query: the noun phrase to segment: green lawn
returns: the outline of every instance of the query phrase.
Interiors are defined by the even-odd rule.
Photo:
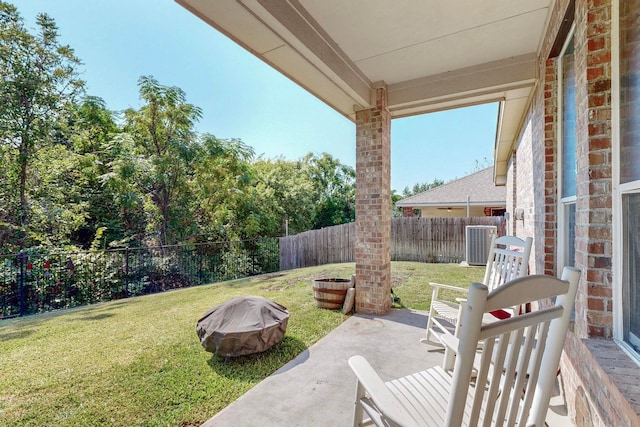
[[[327,265],[226,282],[16,319],[0,321],[0,421],[7,426],[94,426],[98,425],[129,426],[190,426],[202,423],[347,319],[341,312],[315,308],[309,280],[321,277],[350,277],[356,267],[351,263]],[[205,352],[200,344],[195,331],[196,321],[209,309],[234,296],[259,295],[288,307],[290,317],[285,339],[267,352],[228,360]],[[395,261],[392,265],[392,282],[403,307],[428,310],[430,295],[429,281],[467,286],[473,280],[481,280],[484,269],[460,267],[452,264],[430,264]]]

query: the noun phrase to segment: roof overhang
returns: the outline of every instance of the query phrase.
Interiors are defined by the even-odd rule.
[[[501,207],[506,206],[506,202],[503,200],[501,201],[473,201],[467,202],[433,203],[415,202],[417,203],[405,202],[396,202],[396,207],[455,207],[476,206],[480,206]]]
[[[536,58],[554,0],[496,0],[489,2],[462,0],[451,2],[427,0],[277,0],[175,0],[180,4],[294,81],[349,119],[355,121],[355,111],[373,107],[375,88],[386,87],[388,106],[393,118],[421,114],[490,102],[500,102],[495,148],[495,183],[504,184],[508,161],[537,79]]]

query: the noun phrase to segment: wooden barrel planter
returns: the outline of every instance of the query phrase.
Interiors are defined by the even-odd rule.
[[[340,309],[344,303],[347,291],[352,285],[351,279],[333,278],[327,279],[314,279],[312,282],[314,298],[316,302],[317,307],[329,309]]]

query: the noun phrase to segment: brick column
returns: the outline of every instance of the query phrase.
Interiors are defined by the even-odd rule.
[[[577,157],[576,248],[576,266],[582,270],[582,280],[577,294],[575,333],[579,338],[596,337],[611,338],[613,320],[611,263],[612,249],[612,219],[611,120],[611,0],[581,0],[576,2],[576,50]]]
[[[557,104],[558,98],[557,94],[558,88],[557,83],[558,77],[557,58],[547,59],[544,69],[544,87],[543,91],[544,101],[544,155],[545,161],[543,181],[545,190],[544,199],[544,239],[543,243],[544,253],[543,274],[554,275],[560,274],[556,270],[557,222],[558,186],[558,170],[557,139],[558,111]]]
[[[356,311],[362,313],[384,315],[391,307],[390,255],[391,249],[390,237],[391,233],[390,148],[390,113],[387,108],[386,88],[376,88],[375,93],[375,106],[370,109],[356,112],[356,243],[355,250],[356,272]]]

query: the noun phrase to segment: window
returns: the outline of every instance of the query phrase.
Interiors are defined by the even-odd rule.
[[[560,55],[558,75],[558,94],[560,117],[558,129],[560,176],[558,218],[558,272],[564,265],[575,265],[575,224],[576,202],[576,177],[577,173],[576,150],[576,118],[575,85],[574,46],[573,27],[568,36]]]
[[[618,125],[614,137],[614,181],[617,177],[614,195],[614,252],[614,259],[619,259],[614,267],[614,278],[620,302],[615,308],[620,311],[614,330],[615,337],[623,342],[633,353],[640,354],[640,2],[636,0],[620,0],[617,6],[618,40],[618,49],[614,51],[614,64],[618,70],[614,72],[615,84],[614,115]]]
[[[624,194],[622,198],[623,216],[623,237],[624,267],[622,279],[625,284],[632,285],[623,287],[623,301],[628,301],[624,308],[625,312],[624,319],[624,340],[633,347],[636,352],[640,352],[640,290],[638,285],[640,282],[640,193],[635,193],[631,194]]]

